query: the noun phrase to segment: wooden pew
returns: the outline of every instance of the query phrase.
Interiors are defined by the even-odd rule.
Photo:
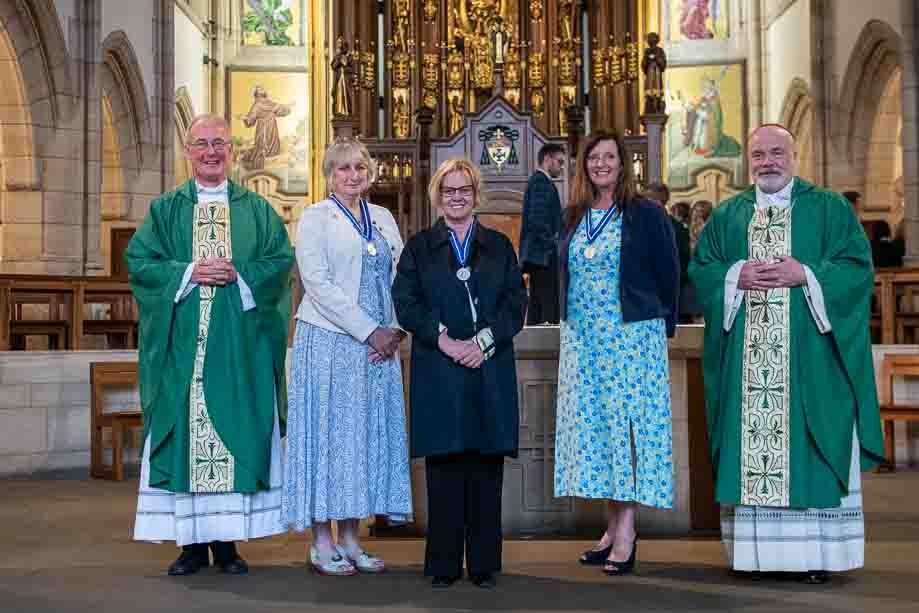
[[[128,349],[136,347],[136,312],[129,284],[123,280],[106,277],[85,277],[38,275],[9,275],[0,275],[0,351],[10,350],[13,338],[26,334],[44,334],[56,340],[61,336],[62,325],[66,327],[65,332],[66,342],[58,342],[58,347],[78,351],[81,347],[81,339],[84,334],[102,334],[110,338],[123,338]],[[47,304],[52,311],[59,309],[65,311],[57,316],[49,313],[49,319],[41,320],[22,319],[22,306],[29,304]],[[84,306],[93,301],[112,304],[112,318],[107,320],[91,320],[84,317]]]
[[[136,387],[138,383],[138,364],[134,362],[92,362],[90,366],[91,396],[91,477],[96,478],[123,480],[124,476],[122,456],[122,443],[124,431],[129,428],[142,426],[142,413],[139,406],[125,411],[104,411],[105,388],[110,386],[125,387]],[[112,464],[109,468],[103,462],[103,428],[111,428],[112,452]]]

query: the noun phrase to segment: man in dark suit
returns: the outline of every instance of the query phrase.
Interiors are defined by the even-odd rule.
[[[680,263],[680,323],[691,323],[692,316],[685,312],[686,308],[686,301],[690,299],[692,292],[687,274],[688,266],[691,255],[689,230],[686,225],[671,213],[670,218],[676,241]],[[666,210],[670,197],[669,187],[662,183],[649,183],[645,190],[644,197],[656,202]]]
[[[566,163],[565,149],[560,144],[545,144],[538,153],[538,167],[529,180],[524,198],[519,246],[522,269],[529,277],[529,298],[526,324],[559,323],[557,240],[561,227],[561,204],[559,194],[553,180],[561,175]]]

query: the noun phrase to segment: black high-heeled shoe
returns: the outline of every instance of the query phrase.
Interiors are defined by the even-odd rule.
[[[612,544],[602,549],[590,549],[583,552],[578,561],[582,564],[587,565],[600,565],[604,564],[612,549],[613,545]]]
[[[618,576],[632,573],[634,570],[637,548],[637,543],[638,537],[636,535],[629,558],[624,562],[605,560],[604,565],[603,572],[610,576]]]

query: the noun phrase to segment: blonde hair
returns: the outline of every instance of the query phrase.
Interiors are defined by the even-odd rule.
[[[481,174],[477,166],[468,160],[463,158],[453,158],[445,161],[440,165],[430,180],[428,190],[428,194],[431,204],[435,206],[440,207],[442,200],[440,192],[441,186],[446,175],[455,172],[465,172],[472,182],[474,208],[477,208],[487,203],[481,189]]]
[[[230,138],[230,124],[223,116],[213,113],[203,113],[193,117],[188,126],[183,137],[183,145],[188,145],[191,135],[193,129],[200,125],[209,124],[218,124],[222,125],[226,134],[228,139]]]
[[[365,144],[356,138],[337,137],[326,149],[322,164],[322,173],[326,180],[327,190],[333,192],[332,175],[335,168],[344,161],[352,159],[356,152],[361,157],[368,167],[368,185],[372,184],[377,178],[377,165],[371,156]]]

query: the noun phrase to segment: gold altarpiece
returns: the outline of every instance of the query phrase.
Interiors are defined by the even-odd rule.
[[[380,163],[382,173],[371,194],[377,202],[390,208],[407,236],[430,223],[430,212],[423,196],[430,169],[430,143],[455,137],[466,121],[497,95],[533,119],[532,126],[547,138],[567,138],[569,153],[576,153],[578,140],[585,130],[612,129],[637,143],[632,162],[643,167],[650,150],[642,135],[649,122],[641,114],[643,40],[646,32],[657,27],[657,9],[644,0],[609,0],[590,3],[590,11],[578,0],[385,0],[338,0],[331,8],[332,33],[326,65],[334,68],[328,77],[337,93],[332,103],[330,120],[335,134],[360,134]],[[350,90],[344,93],[339,86],[346,83]]]
[[[581,0],[387,0],[377,3],[364,0],[337,0],[332,7],[333,31],[352,47],[356,130],[365,137],[404,139],[416,136],[415,110],[424,107],[432,111],[431,138],[449,137],[461,128],[464,114],[478,111],[496,93],[495,62],[504,63],[502,95],[519,111],[532,113],[537,127],[550,136],[566,134],[565,110],[571,105],[589,105],[591,128],[611,128],[623,133],[640,131],[639,110],[641,41],[657,11],[647,9],[643,0],[610,0],[591,3],[590,12],[583,11]],[[378,23],[382,22],[382,40],[378,34]]]

